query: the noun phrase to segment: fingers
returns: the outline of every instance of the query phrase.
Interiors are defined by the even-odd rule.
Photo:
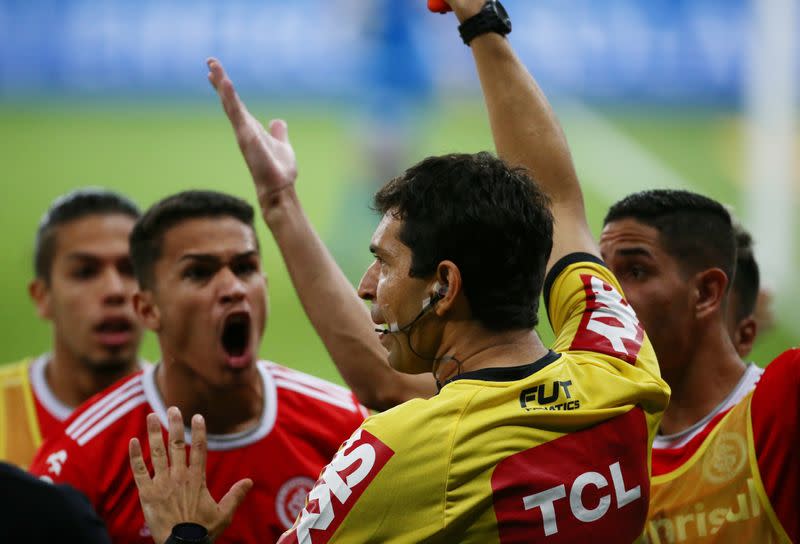
[[[201,415],[195,414],[192,419],[191,424],[191,439],[190,462],[190,470],[194,472],[205,483],[207,442],[206,431],[204,420]]]
[[[250,479],[243,479],[234,484],[224,497],[219,501],[219,509],[226,519],[230,520],[232,517],[234,512],[239,506],[253,486],[253,481]]]
[[[129,456],[131,468],[137,488],[141,491],[147,488],[152,482],[143,457],[141,446],[137,438],[132,438],[129,443]]]
[[[161,474],[167,471],[169,464],[165,446],[163,440],[162,429],[158,417],[154,412],[147,415],[147,424],[148,440],[153,467],[156,475]]]
[[[179,409],[173,406],[169,408],[167,412],[168,424],[169,452],[171,463],[170,471],[173,476],[182,475],[186,470],[186,448],[184,429],[182,417]]]
[[[237,128],[246,122],[247,110],[235,90],[232,82],[228,77],[222,65],[217,59],[210,58],[206,61],[209,68],[209,80],[216,90],[219,96],[226,114],[233,125]]]
[[[284,120],[276,119],[269,122],[269,132],[273,137],[282,142],[288,143],[289,140],[288,135],[288,125]]]

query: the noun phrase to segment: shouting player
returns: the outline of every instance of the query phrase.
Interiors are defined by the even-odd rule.
[[[139,214],[138,206],[120,194],[98,189],[81,189],[63,196],[56,200],[44,215],[37,230],[34,253],[34,278],[28,287],[39,316],[52,322],[52,351],[0,369],[0,458],[26,468],[43,441],[56,432],[75,407],[124,376],[138,370],[137,353],[141,337],[141,327],[133,309],[132,297],[137,287],[129,254],[128,237]]]
[[[70,483],[85,493],[107,525],[114,543],[148,543],[153,541],[143,516],[128,460],[127,447],[130,436],[147,437],[146,415],[154,411],[166,429],[166,406],[176,405],[186,414],[203,414],[210,434],[206,443],[198,446],[208,450],[208,485],[216,497],[245,476],[252,478],[252,489],[227,533],[218,542],[257,543],[276,540],[292,523],[320,471],[341,444],[364,419],[365,411],[344,388],[256,358],[267,318],[266,281],[262,271],[251,206],[235,197],[208,191],[191,191],[170,196],[151,207],[137,223],[131,236],[131,253],[141,290],[135,296],[135,309],[146,326],[157,333],[162,362],[118,384],[82,408],[66,422],[63,434],[45,443],[31,470],[55,481]],[[157,421],[150,432],[161,432]]]
[[[323,471],[297,521],[279,542],[527,542],[546,539],[553,542],[603,541],[633,542],[643,531],[648,504],[650,444],[668,400],[668,387],[660,378],[652,348],[612,273],[604,266],[586,223],[581,192],[564,137],[547,101],[505,39],[511,25],[497,1],[452,0],[464,41],[471,45],[484,91],[498,152],[507,163],[486,153],[429,157],[385,185],[375,196],[375,206],[384,213],[370,245],[376,259],[363,276],[358,294],[371,302],[371,320],[315,235],[301,209],[294,186],[296,169],[284,122],[276,121],[265,131],[241,104],[219,62],[210,60],[210,78],[219,93],[256,186],[263,216],[279,245],[312,321],[336,360],[347,354],[407,373],[434,375],[442,389],[433,398],[412,400],[367,420],[347,441]],[[140,486],[148,490],[145,511],[165,511],[183,500],[167,491],[171,483],[186,489],[181,476],[172,480],[161,466],[151,481],[135,442],[130,455]],[[557,338],[552,350],[545,348],[535,332],[538,298],[542,291]],[[217,531],[228,508],[208,503],[206,514],[193,510],[186,521],[206,522]],[[190,466],[191,482],[201,477],[201,451]]]

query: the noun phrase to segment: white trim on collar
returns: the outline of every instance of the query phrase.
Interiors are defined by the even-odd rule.
[[[71,415],[75,408],[67,405],[57,398],[48,384],[45,373],[47,365],[49,364],[52,354],[47,353],[41,355],[32,361],[29,368],[29,376],[33,393],[46,410],[56,419],[63,422]],[[140,359],[138,362],[139,367],[143,369],[152,365],[147,364],[144,360]]]
[[[687,429],[670,435],[656,435],[653,444],[653,449],[670,449],[683,447],[696,436],[701,433],[704,429],[718,414],[731,408],[737,404],[751,391],[755,388],[764,370],[753,363],[749,363],[738,383],[722,402],[715,407],[712,411]]]
[[[46,378],[45,371],[52,355],[47,353],[40,356],[31,362],[29,370],[29,376],[32,389],[35,396],[47,411],[55,418],[60,421],[65,421],[71,414],[74,408],[67,405],[57,398],[50,388]]]
[[[273,429],[277,416],[277,393],[274,381],[267,369],[265,361],[258,361],[257,366],[264,390],[264,394],[261,417],[255,427],[236,433],[222,435],[216,434],[207,434],[208,450],[219,451],[234,449],[255,443],[268,435]],[[150,365],[144,370],[142,380],[146,399],[157,415],[163,427],[167,428],[166,407],[155,382],[155,370],[158,365]],[[191,437],[190,428],[186,427],[185,432],[185,439],[187,444],[191,444]]]

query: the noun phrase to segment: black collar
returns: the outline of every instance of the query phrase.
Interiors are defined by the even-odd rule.
[[[549,365],[560,358],[561,354],[553,351],[549,349],[548,353],[536,361],[525,365],[509,367],[493,367],[462,373],[451,378],[446,381],[443,386],[460,379],[468,379],[498,382],[507,382],[520,380],[528,377]]]

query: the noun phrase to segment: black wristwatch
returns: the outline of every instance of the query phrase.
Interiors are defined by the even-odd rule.
[[[512,28],[511,21],[506,10],[498,0],[487,0],[480,12],[464,21],[458,28],[461,37],[465,44],[469,45],[474,38],[480,35],[491,32],[497,33],[504,36],[511,32]]]
[[[207,529],[201,525],[194,523],[181,523],[174,526],[170,535],[165,544],[210,544],[211,542]]]

